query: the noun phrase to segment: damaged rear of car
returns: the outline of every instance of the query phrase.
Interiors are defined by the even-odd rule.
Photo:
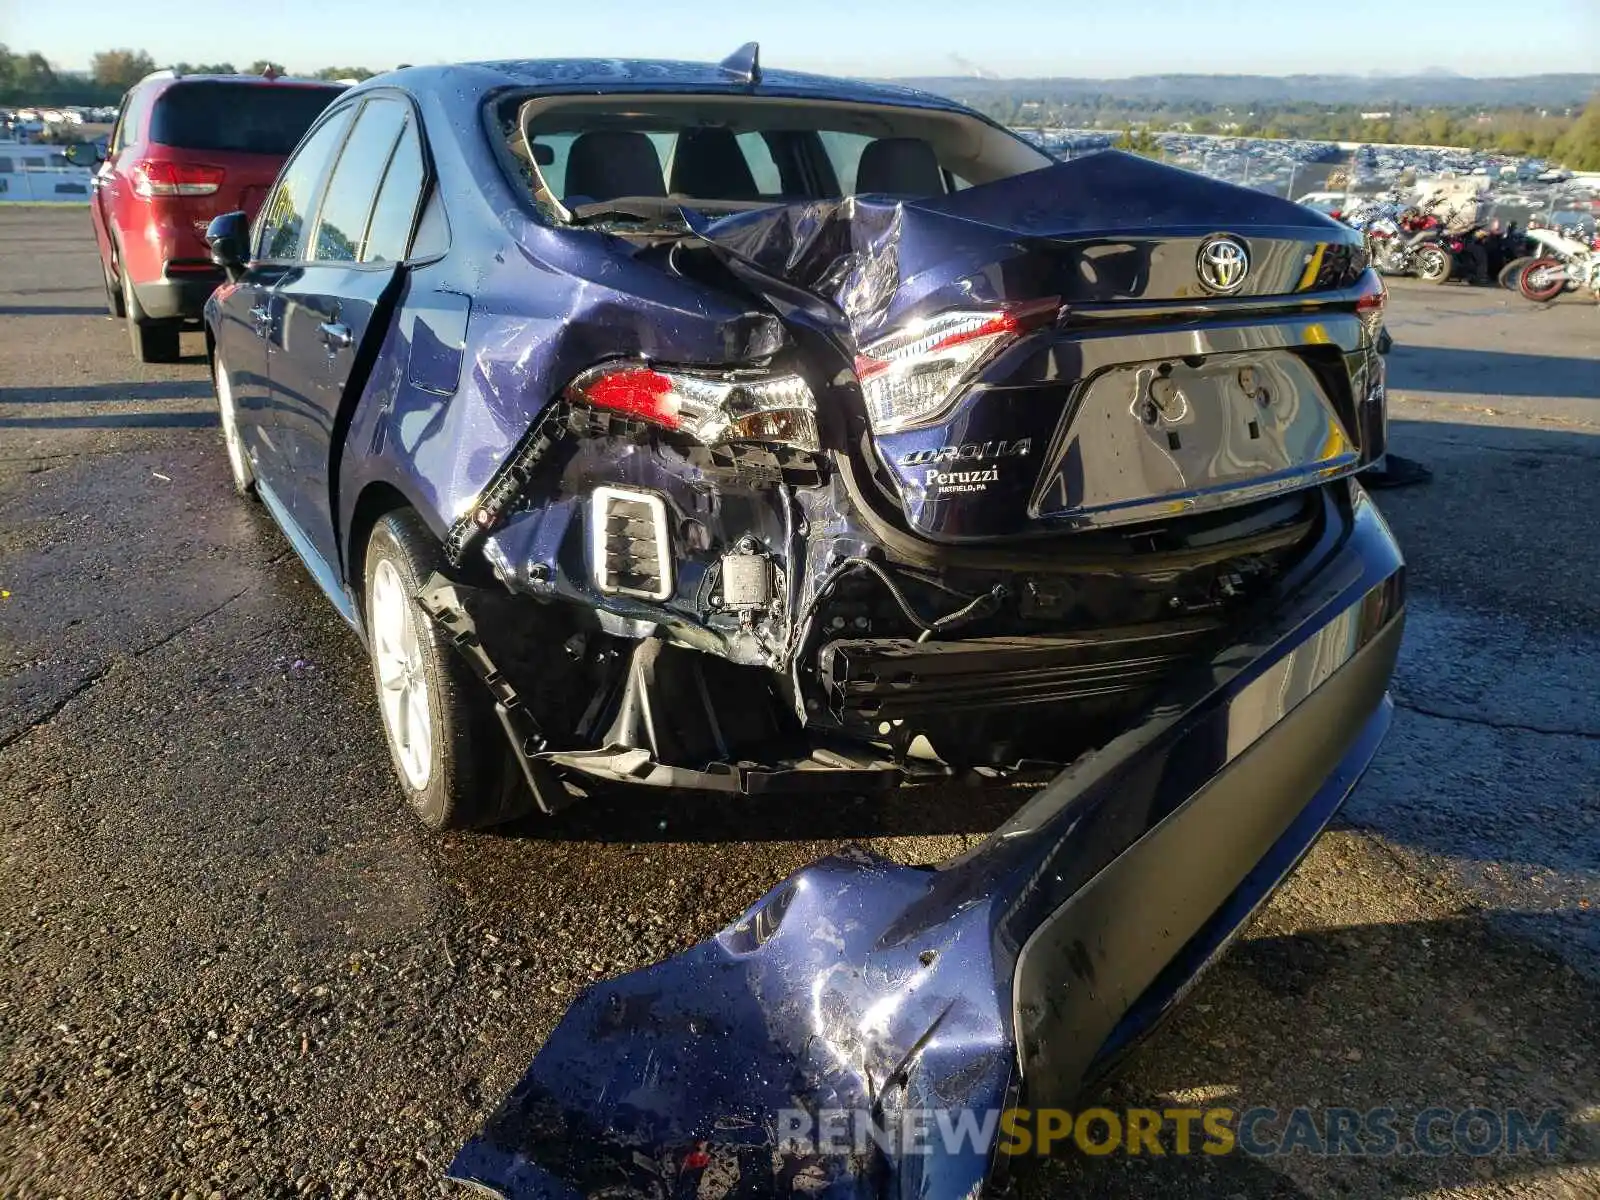
[[[337,606],[367,639],[397,775],[421,817],[440,828],[566,805],[600,782],[772,794],[849,792],[974,776],[1050,780],[1009,824],[961,860],[924,870],[856,856],[816,863],[695,951],[587,992],[453,1173],[510,1196],[655,1195],[689,1186],[717,1160],[754,1194],[974,1196],[995,1167],[992,1143],[926,1157],[875,1148],[841,1159],[784,1149],[780,1114],[846,1108],[887,1127],[926,1109],[996,1110],[1020,1096],[1068,1098],[1172,1004],[1303,853],[1368,763],[1384,730],[1404,602],[1399,551],[1353,476],[1384,453],[1383,289],[1353,231],[1296,205],[1118,153],[1058,164],[1006,130],[950,102],[904,90],[761,70],[749,51],[726,63],[538,62],[404,70],[353,89],[304,143],[305,260],[240,264],[208,315],[235,483],[260,494]],[[405,108],[383,180],[414,136],[419,180],[406,249],[368,264],[387,181],[348,250],[345,292],[315,294],[328,209],[336,210],[339,164],[388,103]],[[266,400],[249,401],[243,335],[249,323],[267,343]],[[316,312],[320,337],[294,335],[299,308]]]
[[[1382,453],[1382,372],[1371,339],[1384,295],[1352,236],[1295,206],[1115,154],[1054,166],[1015,137],[959,109],[791,96],[767,83],[728,95],[623,90],[599,96],[509,92],[486,109],[505,174],[534,212],[510,218],[528,263],[470,315],[472,363],[499,445],[448,445],[460,504],[446,538],[453,565],[489,564],[505,590],[537,601],[516,618],[558,631],[583,709],[551,683],[551,666],[495,657],[494,669],[517,686],[521,745],[539,794],[558,804],[583,777],[746,792],[873,787],[967,772],[1054,771],[1122,729],[1174,669],[1218,647],[1329,523],[1348,520],[1349,488],[1327,488]],[[576,279],[556,313],[527,316],[552,267]],[[467,617],[438,595],[428,609],[459,629]]]

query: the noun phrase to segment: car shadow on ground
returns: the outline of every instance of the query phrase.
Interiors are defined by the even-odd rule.
[[[1326,1150],[1327,1109],[1394,1109],[1397,1144],[1390,1153],[1321,1154],[1314,1138],[1289,1154],[1178,1153],[1169,1128],[1160,1155],[1115,1152],[1094,1158],[1073,1150],[1017,1174],[1017,1191],[1029,1200],[1061,1196],[1237,1197],[1420,1196],[1492,1181],[1520,1188],[1590,1169],[1600,1185],[1600,1137],[1590,1107],[1600,1090],[1599,1003],[1593,983],[1531,944],[1496,931],[1490,913],[1468,912],[1443,919],[1348,925],[1293,932],[1301,893],[1325,887],[1343,848],[1318,854],[1248,935],[1227,954],[1165,1028],[1079,1103],[1113,1110],[1223,1107],[1239,1115],[1254,1108],[1275,1110],[1251,1123],[1251,1147],[1281,1151],[1292,1109],[1305,1106]],[[1492,1109],[1503,1128],[1495,1154],[1462,1153],[1461,1146],[1485,1147],[1492,1129],[1481,1120],[1456,1144],[1452,1119],[1434,1123],[1425,1134],[1449,1154],[1418,1153],[1413,1138],[1420,1114],[1430,1109]],[[1561,1130],[1552,1145],[1510,1156],[1505,1140],[1511,1109],[1519,1109],[1532,1128],[1546,1112],[1558,1112]],[[1369,1150],[1382,1147],[1363,1127],[1356,1141]],[[1548,1194],[1596,1194],[1559,1186]]]
[[[1402,331],[1388,357],[1390,388],[1402,393],[1411,388],[1432,392],[1474,395],[1556,396],[1600,400],[1600,372],[1593,359],[1579,355],[1571,357],[1407,344]]]
[[[0,304],[0,316],[55,316],[104,314],[105,304],[65,305],[10,305]]]
[[[87,403],[208,398],[213,392],[209,380],[152,380],[106,384],[30,387],[0,387],[0,407],[20,403]]]
[[[0,428],[61,429],[182,428],[199,428],[216,427],[220,422],[215,412],[180,412],[176,413],[116,413],[85,415],[33,417],[23,418],[0,416]]]

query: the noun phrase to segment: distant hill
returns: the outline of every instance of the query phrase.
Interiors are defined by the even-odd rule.
[[[1064,77],[999,79],[968,76],[938,76],[897,79],[903,84],[972,103],[1008,96],[1068,104],[1106,98],[1123,101],[1232,106],[1255,102],[1276,103],[1308,102],[1332,105],[1419,105],[1499,107],[1525,105],[1556,107],[1581,105],[1600,90],[1600,74],[1554,74],[1485,78],[1459,76],[1436,71],[1407,76],[1304,75],[1276,76],[1170,74],[1111,79],[1084,79]]]

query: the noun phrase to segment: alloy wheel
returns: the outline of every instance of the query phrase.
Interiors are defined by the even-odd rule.
[[[386,731],[408,784],[418,792],[427,787],[431,775],[433,755],[430,699],[421,643],[417,632],[415,607],[407,594],[397,567],[385,557],[374,568],[368,612],[379,684],[379,693]]]

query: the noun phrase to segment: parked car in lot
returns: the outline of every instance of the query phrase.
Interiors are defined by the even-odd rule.
[[[1289,870],[1360,776],[1385,731],[1403,608],[1402,558],[1354,475],[1384,452],[1383,291],[1357,232],[1287,201],[1110,151],[1061,164],[973,111],[915,91],[762,69],[749,46],[724,63],[542,61],[408,68],[368,81],[333,101],[283,168],[253,229],[241,212],[211,221],[211,255],[230,278],[206,304],[207,343],[233,484],[259,497],[371,656],[374,688],[401,789],[427,826],[457,828],[566,804],[601,784],[716,789],[761,804],[963,777],[1056,777],[1005,830],[938,872],[861,857],[824,862],[774,891],[714,942],[588,993],[453,1173],[518,1197],[637,1185],[716,1129],[742,1144],[741,1169],[778,1172],[775,1112],[798,1107],[1003,1107],[1019,1082],[1037,1104],[1069,1096],[1155,1021]],[[975,1195],[989,1158],[972,1147],[905,1166],[926,1197]]]
[[[100,159],[92,183],[91,213],[101,257],[108,312],[126,320],[134,353],[145,362],[176,361],[181,327],[197,324],[207,297],[223,276],[210,259],[202,234],[211,218],[221,212],[244,211],[252,217],[286,157],[317,116],[343,87],[315,81],[249,76],[180,76],[166,70],[148,77],[129,90],[106,146],[74,146],[74,160]]]

